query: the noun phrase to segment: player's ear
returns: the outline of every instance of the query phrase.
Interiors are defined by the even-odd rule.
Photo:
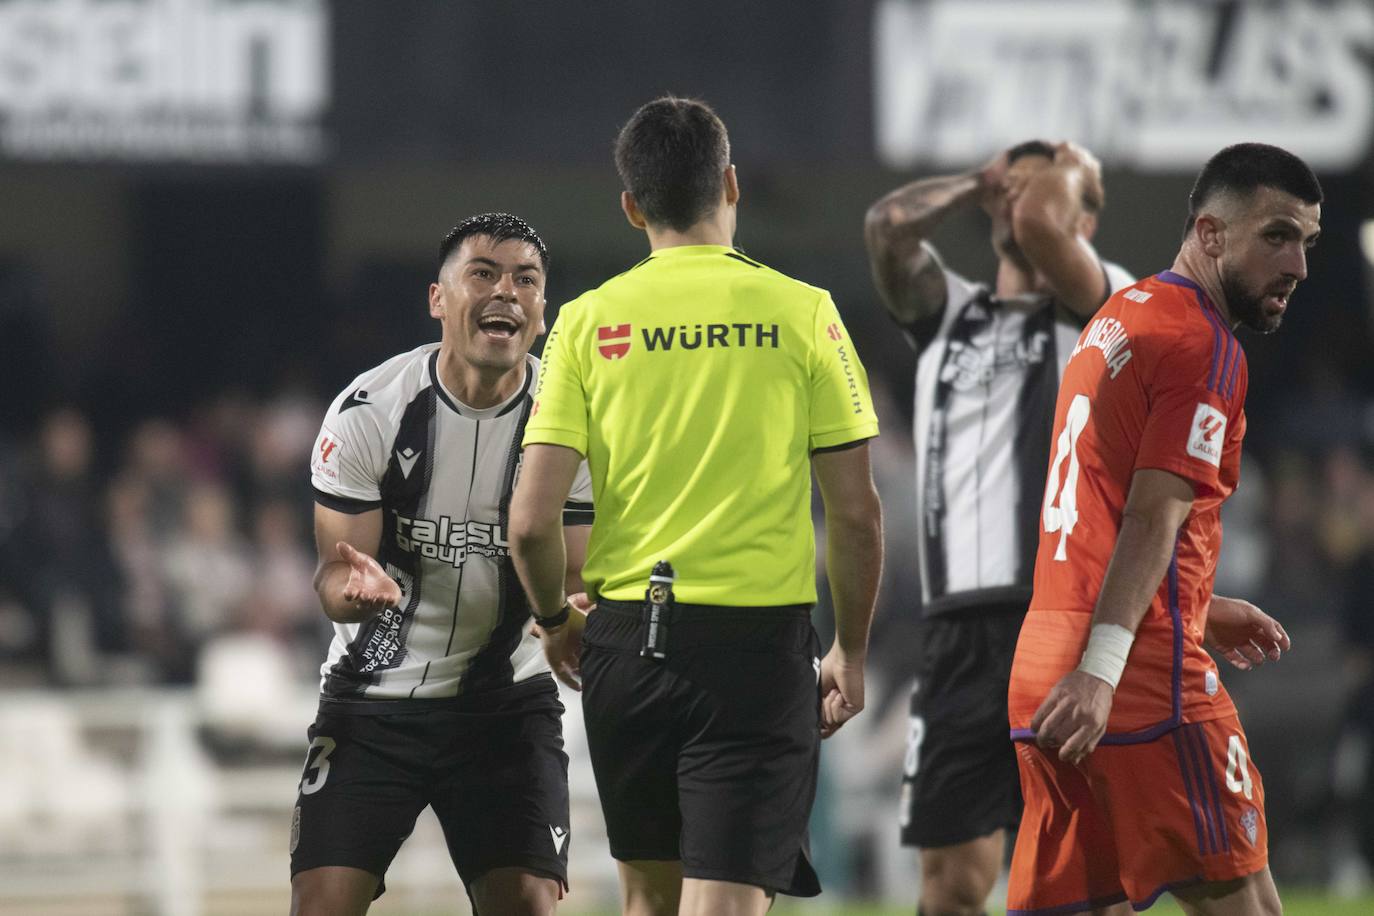
[[[1090,240],[1094,237],[1098,227],[1098,219],[1095,213],[1085,211],[1080,214],[1077,223],[1077,234],[1084,239]]]
[[[621,207],[629,223],[636,229],[643,230],[647,229],[647,222],[640,211],[632,194],[628,191],[621,191]]]
[[[1204,253],[1208,256],[1214,258],[1220,257],[1224,249],[1224,240],[1226,224],[1221,218],[1209,213],[1204,213],[1199,215],[1195,221],[1193,230]]]
[[[430,284],[429,289],[429,312],[432,318],[442,319],[445,314],[442,286],[439,283],[435,282]]]

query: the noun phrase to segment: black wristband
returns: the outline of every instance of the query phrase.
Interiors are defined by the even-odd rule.
[[[565,601],[560,611],[554,615],[543,617],[532,611],[533,620],[536,625],[546,630],[556,629],[566,623],[570,615],[571,606],[569,602]]]

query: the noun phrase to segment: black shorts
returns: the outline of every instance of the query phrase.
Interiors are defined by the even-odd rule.
[[[904,766],[900,806],[901,844],[929,849],[963,843],[1004,828],[1014,829],[1020,818],[1022,803],[1016,756],[1009,734],[1007,699],[1011,664],[1025,607],[1018,605],[965,610],[926,618],[921,624],[917,673],[910,704],[911,717]]]
[[[557,879],[565,889],[569,839],[568,759],[563,749],[561,719],[563,708],[551,676],[542,675],[519,684],[449,701],[321,701],[318,717],[308,732],[310,746],[291,825],[291,875],[320,866],[349,866],[383,876],[425,806],[432,806],[443,829],[451,857],[466,886],[494,867],[518,867]]]
[[[587,620],[581,659],[585,719],[592,762],[613,856],[619,860],[681,860],[684,877],[742,883],[798,896],[815,896],[821,888],[809,860],[807,826],[816,791],[819,754],[819,644],[806,607],[762,608],[679,606],[669,627],[666,661],[641,658],[640,605],[602,600]]]

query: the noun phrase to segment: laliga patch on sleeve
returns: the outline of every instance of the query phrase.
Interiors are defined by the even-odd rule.
[[[1205,403],[1199,403],[1194,417],[1187,446],[1188,455],[1205,461],[1219,468],[1227,423],[1227,417],[1214,407]]]
[[[329,481],[337,483],[339,476],[339,462],[343,447],[339,437],[326,427],[322,431],[316,443],[311,465],[312,473],[317,476]]]

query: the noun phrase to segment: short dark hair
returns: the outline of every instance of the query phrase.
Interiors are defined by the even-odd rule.
[[[1009,165],[1024,157],[1033,155],[1040,156],[1053,160],[1055,156],[1055,147],[1044,140],[1033,139],[1018,144],[1006,150],[1006,158]]]
[[[548,273],[549,255],[544,242],[528,223],[516,216],[502,212],[491,212],[468,217],[451,229],[440,244],[438,266],[441,271],[453,253],[469,237],[480,235],[489,236],[495,243],[513,239],[527,242],[537,250],[543,271]]]
[[[1056,154],[1055,145],[1043,140],[1032,139],[1013,146],[1006,151],[1007,164],[1010,165],[1027,156],[1041,156],[1053,161]],[[1082,194],[1081,203],[1084,209],[1095,214],[1102,210],[1104,203],[1096,182],[1089,182]]]
[[[722,121],[706,103],[696,100],[665,96],[643,105],[619,131],[614,153],[617,170],[626,190],[631,194],[647,222],[684,232],[716,208],[730,157],[728,133]]]
[[[1324,198],[1320,183],[1308,165],[1297,156],[1279,147],[1260,143],[1240,143],[1222,149],[1207,162],[1199,174],[1189,196],[1189,210],[1184,229],[1185,240],[1202,210],[1217,197],[1227,193],[1248,195],[1262,187],[1270,187],[1292,195],[1309,204],[1320,204]]]

